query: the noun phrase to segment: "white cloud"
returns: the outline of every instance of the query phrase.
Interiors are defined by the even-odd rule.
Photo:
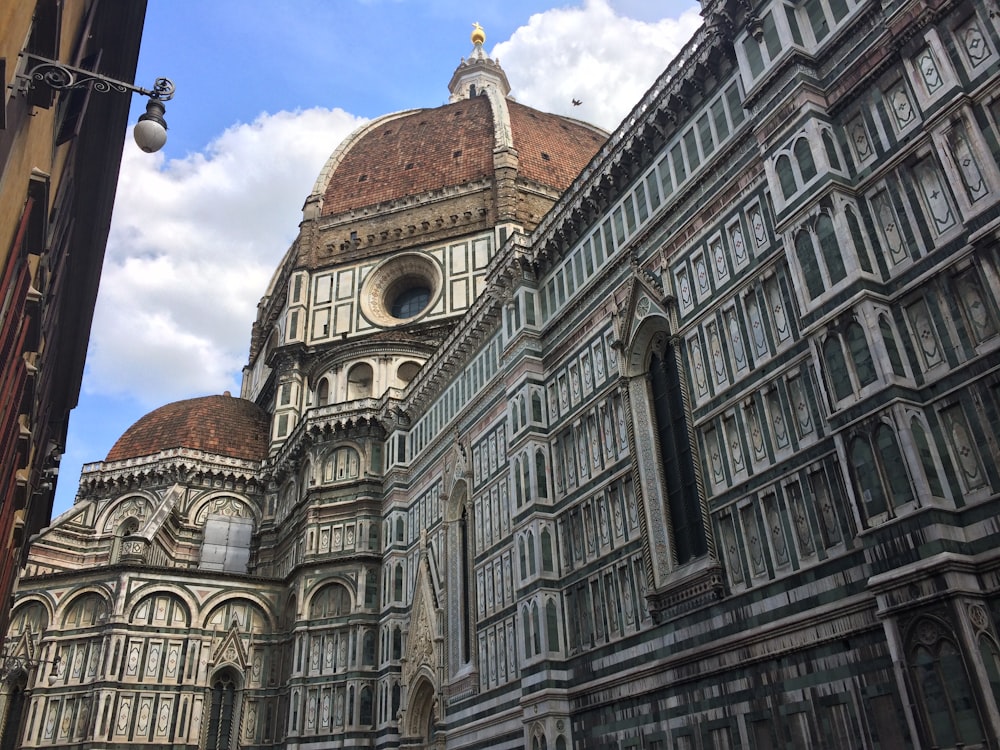
[[[111,395],[131,395],[151,406],[194,395],[235,389],[246,355],[256,306],[279,260],[295,236],[300,209],[322,165],[339,142],[364,121],[343,111],[318,109],[261,115],[253,123],[233,125],[202,152],[171,160],[144,154],[132,145],[126,147],[92,335],[86,383],[87,392]]]
[[[654,22],[637,20],[619,15],[606,0],[586,0],[582,7],[559,8],[532,15],[527,25],[519,28],[509,40],[495,45],[491,55],[500,61],[512,85],[512,94],[521,102],[541,110],[573,116],[613,131],[703,22],[696,3],[675,18],[664,18]],[[582,104],[574,108],[572,99],[580,100]]]

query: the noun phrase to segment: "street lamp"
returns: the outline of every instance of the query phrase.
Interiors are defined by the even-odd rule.
[[[165,110],[163,103],[174,97],[175,84],[169,78],[157,78],[152,89],[147,89],[107,77],[98,73],[71,66],[30,53],[21,53],[26,60],[25,71],[17,75],[19,93],[26,93],[40,84],[58,91],[85,88],[104,93],[113,91],[123,93],[130,92],[149,97],[145,112],[140,118],[134,129],[134,137],[138,146],[147,153],[158,151],[166,141],[167,124],[164,118]]]
[[[61,662],[61,656],[57,655],[53,660],[42,659],[37,657],[33,658],[26,654],[10,654],[5,651],[0,651],[0,684],[12,679],[16,680],[20,674],[29,672],[37,668],[42,664],[51,664],[53,668],[49,678],[49,683],[53,685],[59,676],[59,666]],[[5,639],[8,643],[12,639]]]

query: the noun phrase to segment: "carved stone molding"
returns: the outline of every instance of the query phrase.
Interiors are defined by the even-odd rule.
[[[660,623],[680,614],[719,600],[724,596],[724,583],[723,570],[719,562],[709,561],[708,565],[697,568],[686,574],[684,569],[675,570],[676,579],[673,574],[667,584],[646,594],[650,612],[655,622]]]

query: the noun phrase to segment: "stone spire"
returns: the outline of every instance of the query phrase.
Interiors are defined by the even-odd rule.
[[[503,97],[509,96],[510,86],[506,76],[498,61],[491,59],[482,47],[487,36],[477,21],[473,26],[471,40],[474,46],[469,58],[463,59],[453,75],[449,85],[450,97],[449,102],[460,101],[482,93],[488,88],[494,89]]]

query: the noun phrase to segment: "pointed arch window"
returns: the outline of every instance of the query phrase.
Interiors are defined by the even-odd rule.
[[[537,602],[532,602],[531,604],[532,638],[533,654],[537,654],[541,653],[540,632],[540,621],[539,610]]]
[[[850,443],[850,453],[855,485],[868,517],[889,513],[896,508],[915,499],[904,459],[895,432],[891,426],[880,421],[870,434],[857,435]]]
[[[879,330],[884,343],[891,367],[894,374],[901,377],[906,377],[906,372],[900,352],[893,332],[893,328],[886,313],[879,315]]]
[[[363,637],[363,645],[362,666],[375,666],[376,653],[375,638],[374,630],[366,630]]]
[[[461,601],[460,605],[461,621],[461,656],[463,663],[468,664],[472,658],[472,627],[473,623],[472,614],[472,585],[470,568],[472,563],[470,537],[470,527],[467,506],[463,505],[459,528],[460,538],[460,553]]]
[[[661,469],[666,492],[666,503],[671,521],[676,562],[682,564],[707,553],[707,545],[697,485],[683,393],[673,343],[667,343],[662,354],[654,350],[650,358],[648,378],[659,448]]]
[[[542,449],[538,448],[535,452],[535,467],[536,493],[539,498],[546,498],[548,495],[547,467],[545,455]]]
[[[824,213],[817,218],[816,229],[821,251],[831,286],[835,285],[846,278],[847,274],[837,236],[837,231],[831,217]]]
[[[524,495],[521,480],[521,461],[520,457],[515,457],[512,462],[513,480],[515,495],[515,502],[517,507],[521,507],[524,503]]]
[[[928,745],[936,747],[949,747],[973,745],[985,739],[974,695],[960,650],[937,623],[925,618],[917,626],[911,639],[909,655],[909,668]]]
[[[920,458],[921,463],[931,494],[937,497],[945,497],[944,488],[937,471],[931,446],[925,429],[921,420],[915,417],[911,421],[911,430]]]
[[[397,627],[392,628],[392,659],[397,661],[401,659],[402,651],[402,637],[401,628]]]
[[[549,599],[546,603],[545,608],[546,631],[547,647],[549,652],[556,652],[560,651],[560,642],[558,616],[556,604],[553,599]]]
[[[824,290],[823,280],[820,274],[819,268],[812,239],[807,230],[803,229],[795,236],[795,248],[798,261],[805,280],[808,294],[811,299],[819,296]]]
[[[855,252],[862,270],[868,273],[872,273],[873,269],[866,245],[865,236],[855,210],[852,206],[847,206],[844,211]]]
[[[840,163],[831,132],[826,129],[822,129],[822,140],[826,156],[830,166],[835,169],[840,169]]]
[[[913,494],[905,468],[906,464],[902,454],[895,434],[891,427],[883,423],[875,431],[875,442],[887,485],[890,491],[890,495],[894,506],[914,500]]]
[[[531,577],[535,576],[537,572],[537,569],[535,557],[535,548],[534,533],[529,530],[526,536],[526,543],[528,567],[528,572]]]
[[[395,567],[393,578],[393,584],[394,602],[403,602],[403,568],[402,563],[397,563]]]
[[[360,692],[359,709],[359,724],[363,726],[368,726],[373,724],[372,691],[369,686],[363,686]]]
[[[552,537],[547,527],[543,528],[540,535],[542,564],[542,572],[554,572],[554,565],[552,545]]]
[[[224,669],[217,674],[212,682],[205,750],[233,750],[239,733],[236,724],[237,711],[238,678],[234,670]]]
[[[877,375],[868,344],[864,331],[858,323],[852,322],[846,328],[846,338],[854,367],[860,386],[864,387],[876,381]]]

